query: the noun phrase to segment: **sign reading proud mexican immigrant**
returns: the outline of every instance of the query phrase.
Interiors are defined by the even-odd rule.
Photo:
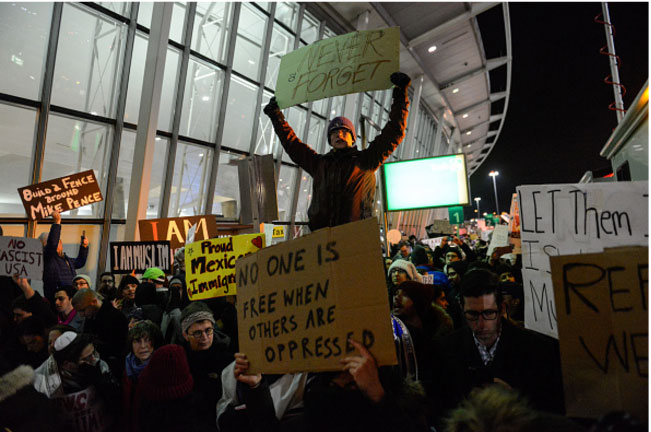
[[[391,365],[397,363],[380,248],[380,236],[376,220],[372,218],[331,228],[324,228],[306,236],[263,249],[253,255],[240,259],[237,264],[238,301],[237,306],[240,351],[246,353],[250,363],[249,373],[280,373],[341,370],[340,358],[351,355],[359,355],[348,339],[357,340],[370,350],[379,365]]]
[[[228,237],[216,238],[199,241],[189,244],[185,247],[186,283],[188,294],[190,300],[199,300],[236,294],[235,271],[236,261],[259,250],[266,244],[264,234],[247,234]]]
[[[333,96],[391,88],[390,75],[399,70],[399,45],[400,41],[399,26],[381,29],[354,32],[336,37],[321,40],[292,52],[282,57],[277,80],[275,95],[280,108],[290,107],[308,101],[313,101]]]
[[[101,201],[103,198],[93,170],[83,172],[19,188],[18,191],[23,202],[28,218],[34,220],[46,218],[56,211],[60,213]]]

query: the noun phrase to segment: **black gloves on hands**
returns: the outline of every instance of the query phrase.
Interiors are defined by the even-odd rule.
[[[265,114],[269,115],[278,110],[279,110],[279,107],[276,99],[275,96],[270,99],[269,103],[265,106],[263,110]]]
[[[411,78],[407,75],[401,72],[395,72],[391,74],[390,79],[393,84],[398,87],[404,89],[408,87],[411,83]]]

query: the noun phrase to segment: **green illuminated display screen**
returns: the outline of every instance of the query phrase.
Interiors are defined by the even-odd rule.
[[[465,156],[460,154],[393,162],[383,164],[383,183],[386,211],[395,211],[469,205],[469,194]]]

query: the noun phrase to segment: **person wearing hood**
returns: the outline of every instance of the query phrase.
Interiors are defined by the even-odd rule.
[[[195,301],[183,309],[181,316],[181,325],[183,336],[186,341],[185,349],[190,369],[195,385],[195,390],[199,397],[200,405],[198,411],[204,418],[200,419],[201,423],[210,421],[215,425],[215,410],[222,393],[221,375],[222,371],[232,360],[234,354],[229,348],[230,338],[215,328],[216,323],[212,312],[209,307],[200,301]]]
[[[161,329],[166,343],[182,344],[184,340],[183,334],[181,328],[181,311],[184,307],[183,295],[188,296],[185,292],[185,285],[184,280],[176,276],[170,280],[168,301],[164,310],[161,323]]]

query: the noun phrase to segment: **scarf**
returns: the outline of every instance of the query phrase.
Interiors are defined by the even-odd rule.
[[[58,324],[69,325],[69,323],[73,320],[77,313],[76,309],[73,309],[68,316],[64,316],[64,314],[60,313],[58,315]]]
[[[148,358],[145,362],[141,362],[132,352],[127,355],[125,362],[125,369],[127,376],[135,380],[137,378],[148,363],[149,359]]]

